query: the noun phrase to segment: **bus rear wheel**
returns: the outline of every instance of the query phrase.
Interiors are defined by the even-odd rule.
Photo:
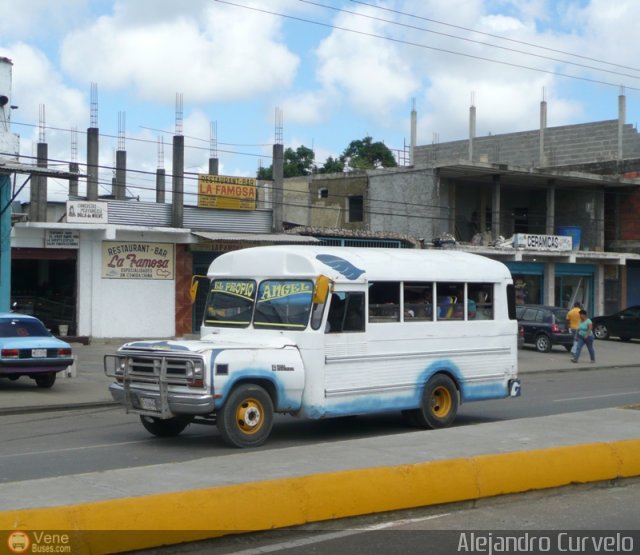
[[[450,426],[456,417],[459,404],[458,391],[452,379],[443,374],[436,374],[427,383],[424,390],[421,407],[412,411],[405,411],[403,414],[411,424],[415,425],[422,428],[442,428]]]
[[[217,415],[217,427],[223,439],[228,445],[241,448],[256,447],[263,444],[270,434],[273,423],[273,403],[268,393],[260,386],[253,384],[242,384],[232,391],[224,405]]]

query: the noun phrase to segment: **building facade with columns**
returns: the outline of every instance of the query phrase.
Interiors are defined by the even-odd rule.
[[[285,194],[295,195],[295,203],[285,198],[285,219],[289,225],[305,226],[314,221],[345,221],[353,194],[364,199],[360,227],[371,232],[390,231],[407,234],[421,244],[469,250],[503,261],[511,270],[517,289],[519,302],[565,306],[580,301],[593,314],[608,313],[632,304],[640,304],[640,230],[637,223],[640,203],[640,137],[634,127],[614,120],[544,129],[542,144],[539,130],[491,136],[415,148],[415,165],[407,168],[367,171],[366,175],[336,174],[332,176],[310,176],[284,185]],[[360,189],[356,191],[352,182],[357,177]],[[341,210],[347,214],[341,218],[334,214]],[[571,236],[571,242],[558,238]],[[289,204],[295,204],[295,209],[287,210]]]

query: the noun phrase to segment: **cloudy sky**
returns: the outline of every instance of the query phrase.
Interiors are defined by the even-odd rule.
[[[620,85],[627,88],[627,122],[635,124],[640,104],[640,42],[637,38],[640,4],[638,0],[265,0],[20,0],[0,0],[0,54],[13,60],[13,127],[21,137],[21,154],[31,156],[38,137],[39,106],[44,103],[50,159],[69,161],[72,127],[78,128],[78,160],[83,162],[87,150],[84,133],[89,125],[91,82],[98,83],[101,164],[111,167],[117,142],[118,112],[125,112],[129,169],[154,172],[158,164],[158,136],[165,141],[165,166],[170,172],[176,93],[183,95],[187,171],[203,171],[207,166],[211,122],[215,121],[222,174],[253,176],[259,164],[270,165],[276,106],[284,111],[284,145],[314,147],[318,163],[341,152],[351,140],[370,135],[394,149],[402,149],[409,138],[409,114],[413,98],[418,112],[418,144],[466,138],[468,127],[468,108],[473,93],[478,116],[477,135],[537,128],[540,102],[543,88],[549,105],[549,126],[616,118]],[[129,176],[129,194],[152,198],[153,174]],[[65,199],[66,183],[51,180],[49,198]],[[110,193],[110,171],[104,171],[101,193]]]

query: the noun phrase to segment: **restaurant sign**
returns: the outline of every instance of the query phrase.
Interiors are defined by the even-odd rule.
[[[105,241],[102,245],[102,277],[108,279],[174,280],[175,245],[170,243],[155,243],[116,241],[115,242]]]
[[[513,247],[529,250],[563,252],[572,250],[572,237],[568,236],[552,235],[524,234],[515,234],[513,238]]]
[[[256,179],[243,177],[208,175],[199,175],[198,182],[198,207],[203,208],[209,208],[239,210],[256,210]]]

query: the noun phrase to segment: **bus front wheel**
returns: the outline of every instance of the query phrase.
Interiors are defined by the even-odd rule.
[[[413,424],[422,428],[442,428],[450,426],[456,417],[459,404],[457,389],[452,379],[443,374],[437,374],[430,379],[427,383],[424,390],[421,407],[413,411],[405,411],[405,417]]]
[[[224,405],[217,415],[217,427],[223,439],[228,445],[241,448],[256,447],[263,444],[270,434],[273,422],[273,403],[269,395],[264,388],[254,384],[242,384],[232,391]]]

